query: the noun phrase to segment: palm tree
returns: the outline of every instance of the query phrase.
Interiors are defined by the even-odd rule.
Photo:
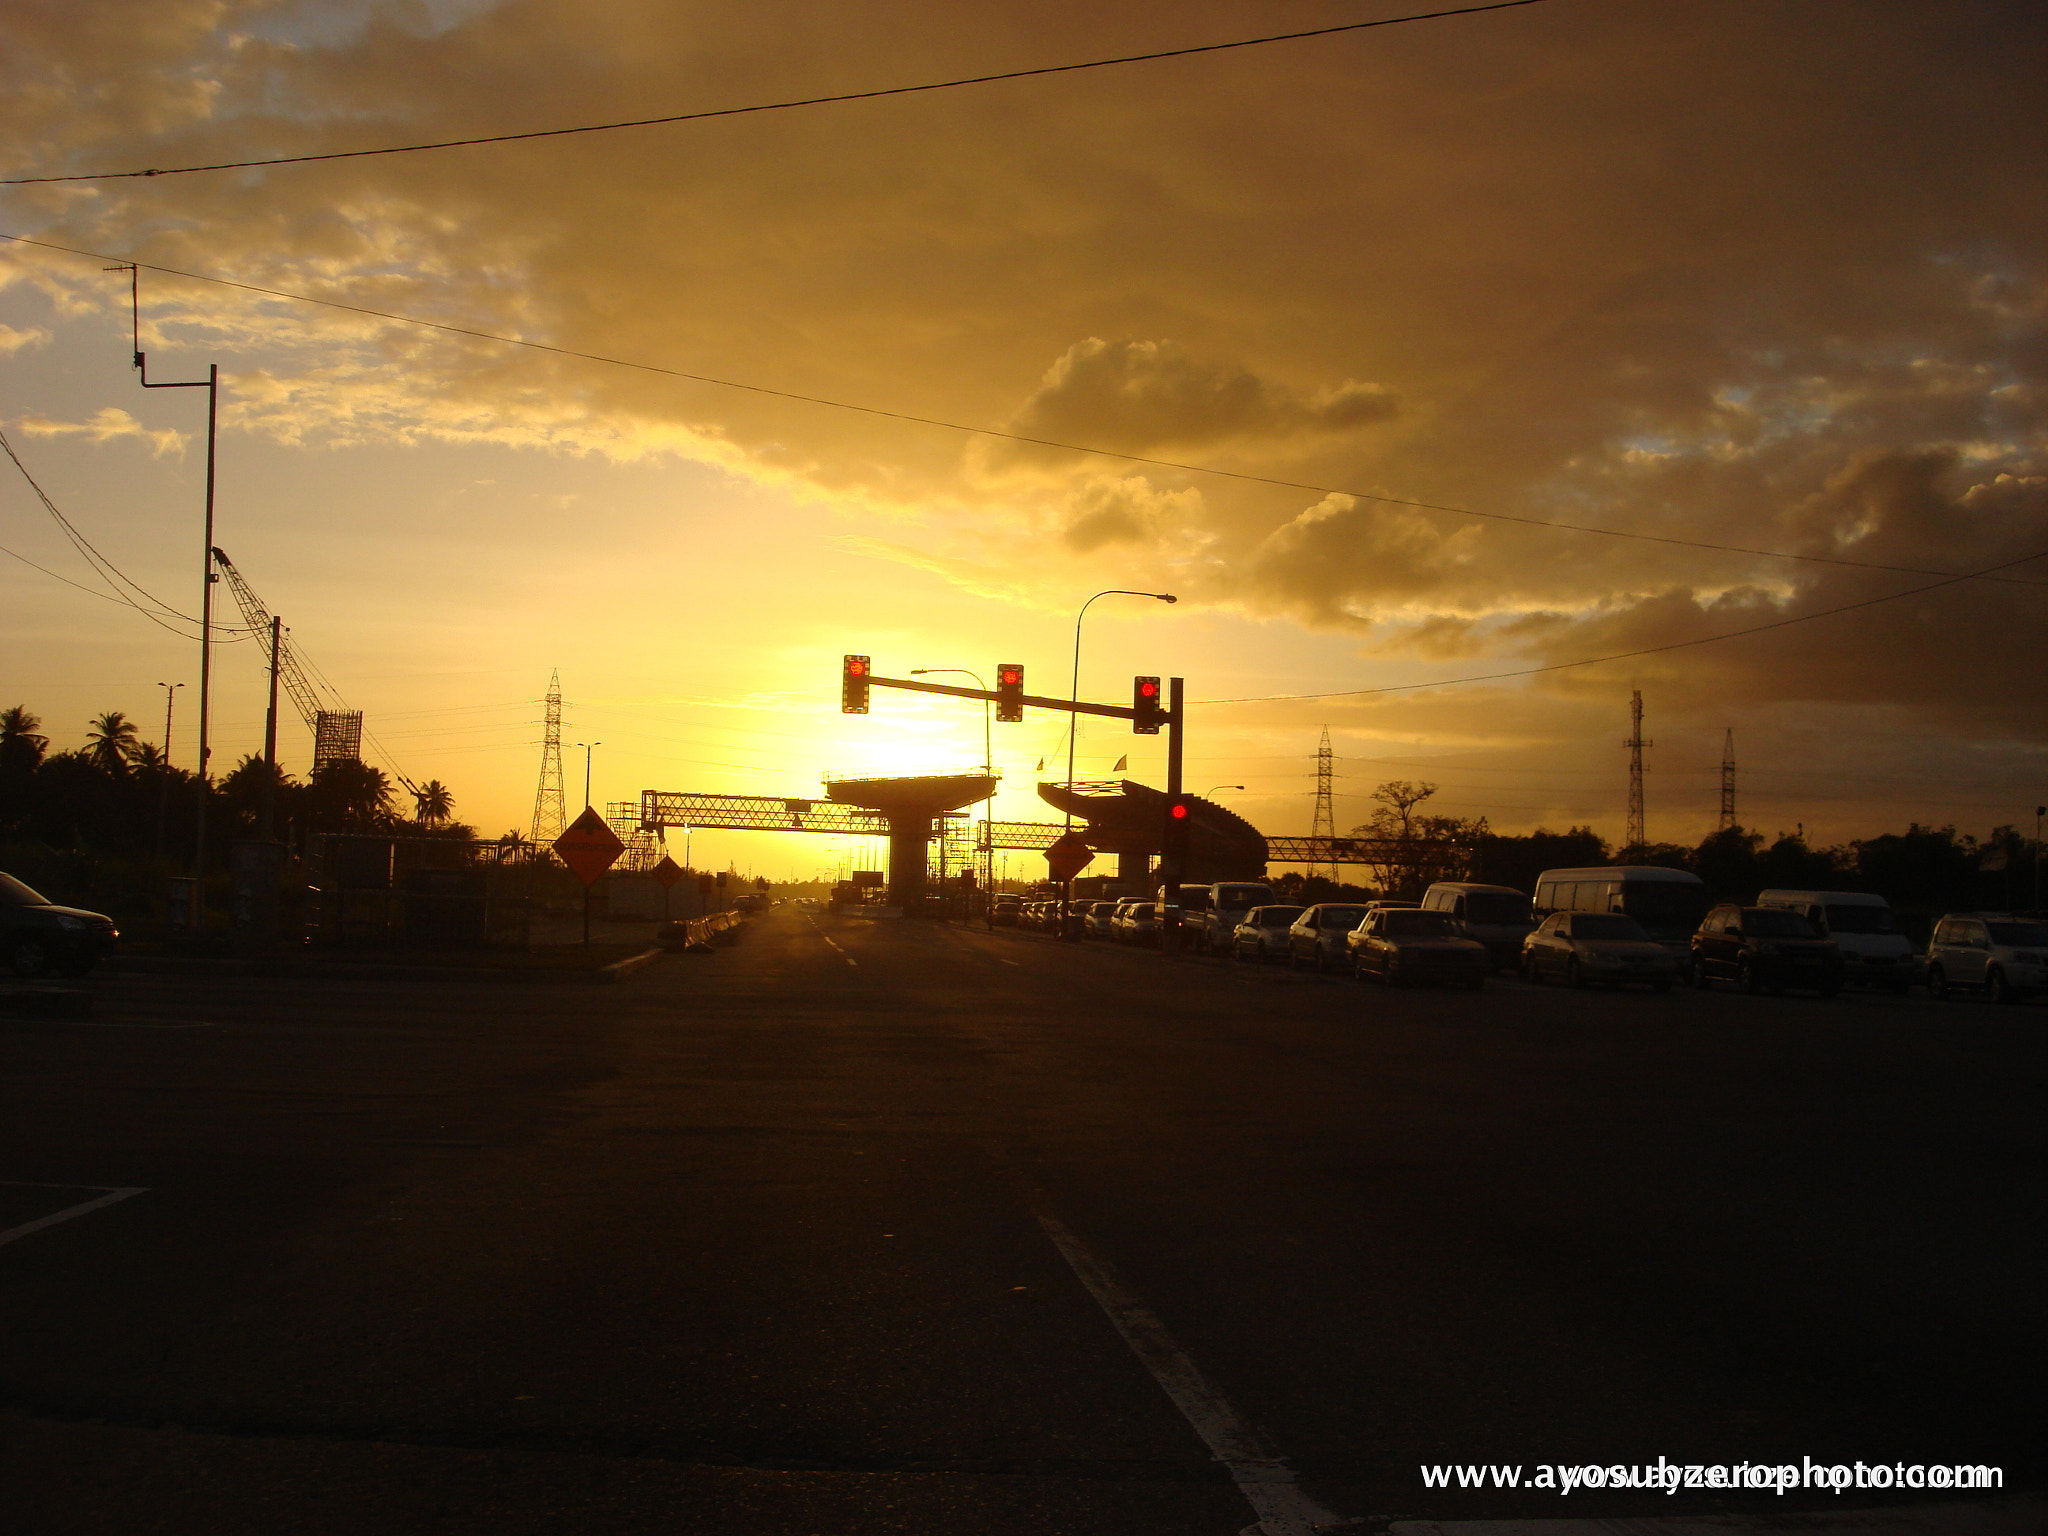
[[[113,773],[123,773],[135,756],[140,744],[138,727],[120,711],[109,711],[91,721],[87,739],[87,758],[96,766]]]
[[[417,819],[425,824],[434,825],[447,821],[451,815],[454,802],[451,791],[437,779],[431,779],[413,791],[416,804]]]
[[[41,761],[48,744],[47,738],[39,734],[40,719],[24,707],[17,705],[0,711],[0,765],[10,769],[32,769]]]

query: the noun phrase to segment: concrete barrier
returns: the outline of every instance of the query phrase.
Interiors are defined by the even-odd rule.
[[[745,919],[737,912],[725,911],[708,915],[700,918],[670,922],[656,931],[656,941],[662,948],[672,951],[703,951],[732,941]]]

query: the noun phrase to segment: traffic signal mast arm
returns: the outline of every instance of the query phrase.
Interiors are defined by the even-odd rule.
[[[1129,706],[1119,706],[1032,695],[1021,695],[1018,701],[1023,705],[1062,712],[1079,713],[1129,720],[1139,719],[1139,711]],[[977,700],[1000,701],[1001,695],[996,692],[956,686],[874,676],[869,679],[869,686],[895,688]],[[1169,711],[1159,710],[1152,717],[1164,723],[1173,719]]]

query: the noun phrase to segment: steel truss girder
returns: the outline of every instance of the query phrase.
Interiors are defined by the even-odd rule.
[[[1419,857],[1440,857],[1464,851],[1460,845],[1434,840],[1364,839],[1277,836],[1267,835],[1267,862],[1285,864],[1384,864],[1410,862]]]
[[[755,830],[883,837],[890,834],[890,819],[885,813],[838,802],[780,797],[642,790],[640,802],[640,825],[649,831],[672,828]],[[953,811],[932,819],[935,829],[940,821],[965,814]]]

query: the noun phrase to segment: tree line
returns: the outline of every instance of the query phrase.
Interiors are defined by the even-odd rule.
[[[356,761],[327,763],[302,780],[280,769],[273,775],[258,754],[246,754],[224,776],[205,786],[194,771],[171,765],[161,745],[142,739],[138,726],[117,710],[90,719],[79,746],[55,749],[41,718],[20,705],[0,710],[0,866],[33,884],[46,880],[53,900],[90,895],[141,901],[153,876],[188,869],[194,856],[200,796],[206,795],[209,843],[218,846],[262,834],[267,790],[275,838],[301,848],[309,833],[373,832],[469,839],[477,832],[454,818],[455,796],[438,778],[404,791],[381,769]]]

